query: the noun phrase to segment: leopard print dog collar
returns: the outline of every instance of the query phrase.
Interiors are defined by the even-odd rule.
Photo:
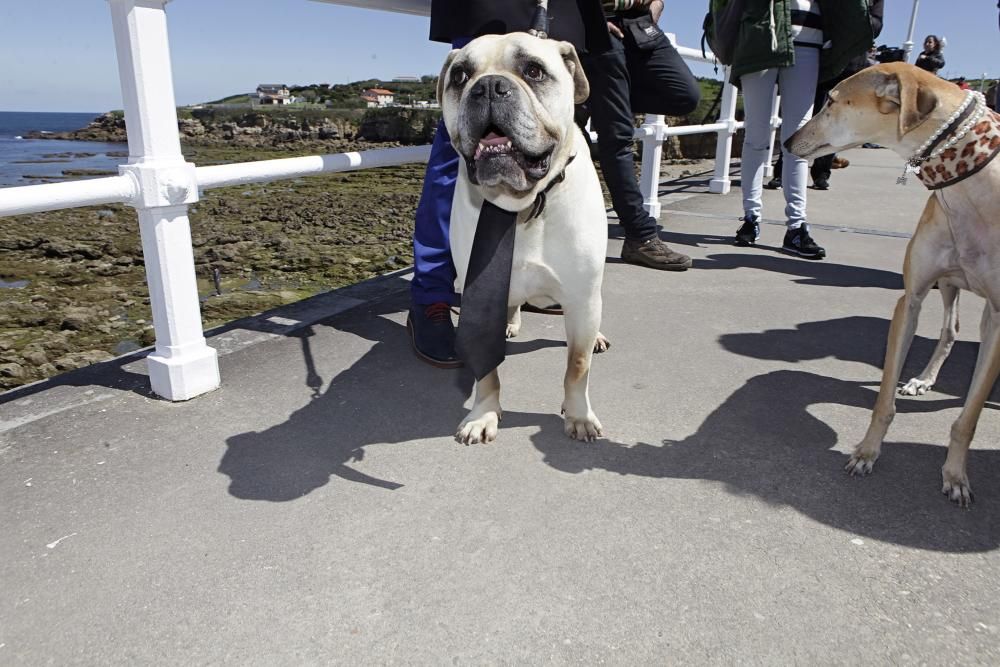
[[[948,147],[939,154],[923,162],[917,169],[917,177],[930,191],[953,185],[973,175],[985,167],[1000,151],[1000,115],[986,107],[982,116],[955,145]]]

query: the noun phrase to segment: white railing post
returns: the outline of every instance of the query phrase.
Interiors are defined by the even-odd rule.
[[[663,115],[646,114],[642,129],[644,133],[642,140],[643,148],[642,163],[640,175],[640,190],[644,200],[643,205],[650,216],[658,219],[661,211],[661,206],[658,195],[662,155],[667,126]]]
[[[730,170],[734,137],[737,130],[736,111],[738,90],[728,80],[730,69],[726,66],[723,70],[723,94],[720,107],[719,122],[726,123],[726,127],[718,131],[715,161],[715,173],[709,184],[709,191],[718,194],[727,194],[731,188]]]
[[[156,338],[155,349],[147,358],[151,386],[155,393],[170,400],[186,400],[219,387],[220,381],[216,351],[206,344],[202,328],[187,205],[199,200],[195,165],[186,162],[181,154],[164,6],[170,0],[110,0],[129,146],[129,161],[119,169],[134,179],[139,193],[132,204],[137,210]]]
[[[764,165],[764,174],[763,178],[766,180],[772,178],[774,170],[772,161],[773,157],[775,140],[777,135],[777,129],[781,126],[782,120],[780,116],[780,96],[777,92],[777,88],[775,88],[775,93],[772,100],[772,105],[770,121],[771,130],[767,158]]]

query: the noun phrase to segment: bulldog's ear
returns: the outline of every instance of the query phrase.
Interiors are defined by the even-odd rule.
[[[446,58],[438,78],[436,93],[437,100],[439,104],[442,103],[444,89],[447,79],[448,71],[457,54],[459,53],[459,49],[453,49]]]
[[[590,93],[589,83],[584,73],[582,65],[574,46],[568,42],[559,42],[559,50],[565,65],[567,69],[573,78],[574,84],[574,103],[578,105],[586,101]]]
[[[878,109],[882,114],[898,113],[899,136],[901,137],[921,125],[938,106],[937,95],[928,87],[923,85],[917,76],[907,70],[900,70],[894,73],[886,74],[880,82],[876,84],[875,92],[878,99]]]

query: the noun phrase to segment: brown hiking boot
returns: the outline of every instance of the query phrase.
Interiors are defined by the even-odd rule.
[[[625,239],[620,258],[627,263],[640,265],[659,270],[676,271],[684,271],[691,267],[692,261],[690,257],[672,250],[656,236],[646,241],[637,241]]]

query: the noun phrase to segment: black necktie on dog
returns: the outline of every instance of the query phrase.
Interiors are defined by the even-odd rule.
[[[478,221],[464,286],[456,342],[458,354],[479,380],[496,368],[505,359],[507,310],[517,215],[484,201]]]

